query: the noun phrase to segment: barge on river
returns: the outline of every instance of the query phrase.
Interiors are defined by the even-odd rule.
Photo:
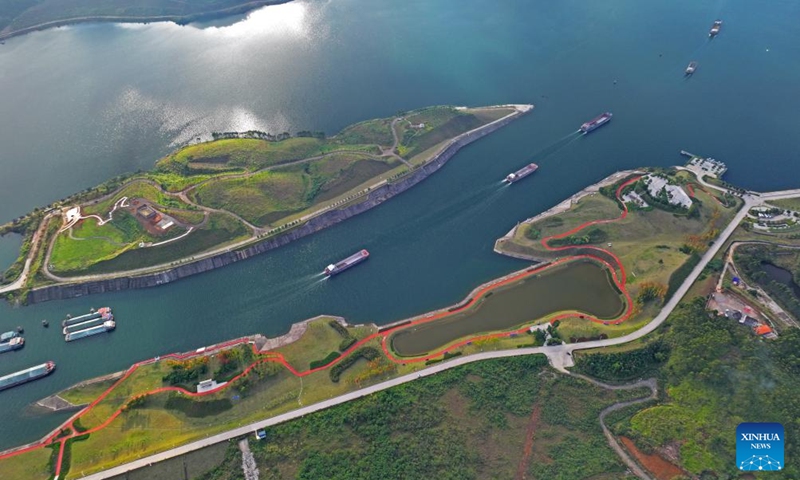
[[[48,375],[56,368],[55,362],[49,361],[48,362],[14,373],[1,377],[0,378],[0,390],[3,390],[29,382]]]
[[[539,168],[537,164],[533,163],[527,165],[519,170],[506,176],[504,182],[511,184],[524,178],[534,173]]]
[[[579,130],[585,134],[586,134],[604,125],[610,121],[613,115],[611,112],[606,112],[583,124],[582,124]]]
[[[0,353],[8,352],[22,348],[24,345],[24,338],[19,336],[11,338],[8,341],[0,342]]]
[[[332,264],[325,268],[323,273],[327,276],[331,276],[336,275],[368,259],[370,255],[368,251],[364,249],[335,264]]]
[[[101,324],[71,332],[65,333],[65,341],[69,342],[103,333],[115,330],[116,324],[114,320],[106,320]]]
[[[62,326],[66,327],[91,320],[107,317],[112,315],[111,308],[107,307],[102,307],[96,311],[93,309],[87,314],[81,315],[76,317],[72,317],[68,315],[66,319],[62,321]]]
[[[721,28],[722,22],[723,24],[722,20],[717,20],[713,23],[712,27],[709,32],[709,38],[713,38],[719,34]]]

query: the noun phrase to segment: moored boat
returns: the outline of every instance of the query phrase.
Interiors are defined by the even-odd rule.
[[[56,365],[53,361],[48,361],[48,362],[14,373],[0,377],[0,390],[3,390],[29,382],[50,374],[55,369]]]

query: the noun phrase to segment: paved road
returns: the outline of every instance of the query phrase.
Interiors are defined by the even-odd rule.
[[[744,205],[710,248],[705,253],[698,264],[675,293],[667,302],[657,316],[649,323],[642,328],[625,336],[603,340],[573,344],[548,347],[547,355],[554,368],[566,372],[566,368],[574,365],[572,354],[575,350],[604,347],[627,343],[642,337],[653,331],[663,323],[676,307],[711,259],[713,258],[742,221],[751,207],[759,201],[757,197],[747,195],[744,199]]]
[[[28,257],[25,261],[22,273],[17,280],[7,285],[0,287],[0,294],[16,290],[23,287],[29,275],[32,262],[38,251],[38,249],[43,247],[40,243],[41,238],[48,225],[50,220],[53,215],[48,213],[42,220],[32,238],[30,251]]]
[[[117,475],[237,437],[249,434],[257,429],[269,427],[350,401],[452,368],[473,362],[496,358],[504,358],[535,354],[545,354],[553,367],[565,373],[569,373],[566,368],[574,365],[572,353],[577,350],[610,346],[626,343],[642,337],[653,331],[663,323],[676,307],[708,263],[716,254],[735,230],[750,208],[759,201],[758,197],[747,195],[744,199],[744,205],[706,253],[681,286],[653,320],[642,328],[630,334],[620,337],[576,344],[518,349],[506,351],[488,352],[458,358],[434,365],[416,373],[406,375],[280,415],[225,432],[92,475],[84,477],[93,480],[106,479]]]

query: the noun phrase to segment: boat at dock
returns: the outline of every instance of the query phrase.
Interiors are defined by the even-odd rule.
[[[101,324],[71,332],[65,334],[65,341],[69,342],[103,333],[113,331],[116,326],[115,320],[106,320]]]
[[[3,390],[29,382],[48,375],[55,369],[56,365],[53,361],[48,361],[48,362],[14,373],[0,377],[0,390]]]
[[[532,163],[522,168],[515,172],[510,174],[505,177],[504,182],[511,184],[524,178],[530,175],[535,172],[539,168],[537,164]]]
[[[723,23],[722,20],[717,20],[713,23],[712,27],[709,32],[709,38],[714,38],[720,31],[722,23]]]
[[[685,71],[685,75],[688,76],[692,75],[696,70],[698,63],[695,61],[691,61],[687,67]]]
[[[16,331],[10,331],[0,334],[0,343],[7,342],[14,338],[19,337],[19,333]]]
[[[332,276],[340,273],[368,259],[370,254],[367,250],[362,250],[335,264],[332,264],[325,268],[323,273],[328,276]]]
[[[95,318],[83,322],[63,327],[62,332],[65,335],[69,333],[72,333],[89,328],[99,325],[102,325],[107,319],[99,318]]]
[[[86,314],[75,317],[69,317],[62,321],[62,326],[65,327],[73,325],[90,320],[109,317],[113,319],[111,308],[107,307],[103,307],[95,311],[93,310]]]
[[[0,342],[0,353],[4,353],[22,348],[24,345],[24,337],[14,337],[9,340],[4,342]]]
[[[596,129],[609,122],[614,114],[606,112],[583,124],[582,124],[579,130],[585,134],[586,134]]]

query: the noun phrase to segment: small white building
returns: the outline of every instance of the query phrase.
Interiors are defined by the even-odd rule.
[[[213,390],[226,384],[228,382],[217,383],[214,379],[204,380],[199,382],[197,386],[197,393],[202,393]]]
[[[684,208],[689,209],[693,203],[691,197],[679,186],[671,184],[666,178],[656,175],[646,175],[645,180],[649,194],[654,198],[658,198],[662,191],[666,191],[667,197],[670,204]]]

